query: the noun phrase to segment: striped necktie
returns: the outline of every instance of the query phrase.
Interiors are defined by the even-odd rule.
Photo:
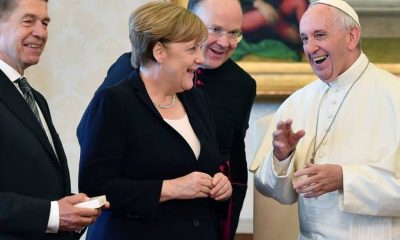
[[[43,127],[38,110],[35,99],[30,86],[25,77],[22,77],[14,81],[18,84],[18,85],[27,103],[31,109],[37,119],[42,127],[43,129]]]

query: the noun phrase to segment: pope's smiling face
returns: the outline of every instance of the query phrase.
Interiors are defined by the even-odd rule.
[[[330,6],[322,4],[315,4],[308,9],[304,14],[300,22],[300,36],[303,42],[303,46],[304,52],[315,74],[323,81],[328,82],[335,80],[338,76],[347,70],[354,62],[359,51],[356,49],[360,30],[355,28],[347,29],[335,20],[334,15],[335,9]]]

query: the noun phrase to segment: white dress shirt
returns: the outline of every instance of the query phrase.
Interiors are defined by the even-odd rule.
[[[163,119],[172,127],[184,138],[191,148],[197,160],[199,156],[201,148],[200,143],[190,123],[187,115],[185,114],[184,118],[178,119]]]

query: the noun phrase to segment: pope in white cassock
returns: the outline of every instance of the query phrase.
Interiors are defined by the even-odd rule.
[[[279,108],[256,156],[263,159],[256,173],[256,187],[262,194],[271,197],[284,204],[299,203],[300,239],[400,239],[400,79],[374,65],[360,49],[361,28],[357,13],[346,2],[339,0],[323,0],[312,3],[301,19],[300,32],[305,54],[314,72],[320,78],[290,96]]]

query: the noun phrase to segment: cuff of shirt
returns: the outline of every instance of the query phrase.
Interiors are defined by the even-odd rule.
[[[287,172],[291,161],[294,154],[294,150],[291,155],[287,158],[281,161],[280,161],[276,158],[274,154],[272,154],[273,156],[273,169],[276,176],[283,176],[287,175]]]
[[[59,206],[57,201],[51,201],[51,207],[50,212],[46,233],[57,233],[59,229]]]

